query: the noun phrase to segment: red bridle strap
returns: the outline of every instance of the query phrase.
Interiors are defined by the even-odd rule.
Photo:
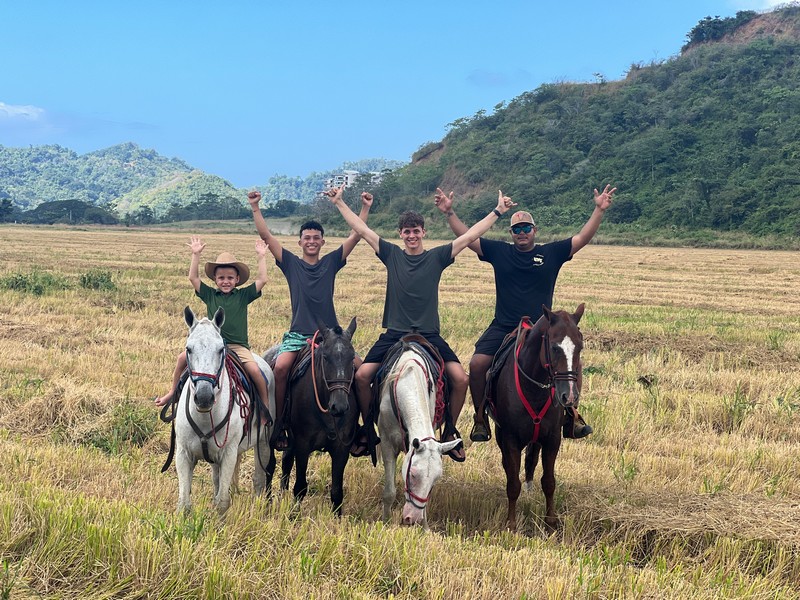
[[[427,497],[420,497],[412,492],[410,486],[410,477],[413,457],[417,448],[412,448],[410,457],[409,458],[409,464],[404,484],[405,490],[404,490],[406,497],[406,502],[411,504],[416,508],[423,510],[425,509],[430,497],[430,493]],[[422,442],[434,439],[435,438],[429,436],[418,441]]]
[[[519,354],[523,344],[518,344],[515,352],[514,371],[515,384],[518,395],[523,405],[533,421],[534,425],[534,431],[531,442],[536,443],[538,440],[541,422],[549,409],[555,396],[555,387],[551,385],[550,389],[551,391],[549,396],[541,411],[537,414],[533,409],[530,403],[525,396],[520,383],[519,368]],[[530,324],[524,321],[522,325],[523,329],[530,329]]]

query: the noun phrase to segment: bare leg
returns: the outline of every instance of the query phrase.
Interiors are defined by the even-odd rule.
[[[380,367],[380,363],[363,363],[355,373],[356,393],[363,424],[363,427],[360,432],[356,437],[351,448],[351,453],[355,456],[363,456],[368,450],[371,456],[374,452],[374,448],[371,448],[370,437],[373,441],[372,447],[377,439],[375,431],[373,419],[371,417],[371,409],[372,392],[371,383],[374,375]]]
[[[453,425],[455,427],[465,401],[468,384],[468,378],[461,364],[455,361],[451,361],[444,364],[450,382],[449,409]],[[462,444],[449,452],[448,455],[459,463],[465,459],[465,453]],[[448,439],[443,441],[449,441],[457,437],[455,431]]]
[[[256,387],[258,394],[265,406],[268,406],[269,400],[268,390],[266,380],[257,364],[255,361],[244,363],[244,367]],[[269,424],[268,422],[271,417],[267,412],[262,418],[262,424]]]
[[[288,446],[288,439],[286,432],[284,409],[286,392],[288,381],[289,373],[296,357],[297,352],[283,352],[277,357],[274,369],[275,382],[276,422],[275,449],[281,451],[285,450]]]
[[[472,440],[477,442],[488,441],[490,436],[488,427],[485,421],[485,402],[486,376],[491,365],[492,361],[492,356],[483,354],[474,354],[470,362],[469,384],[474,410],[474,423],[473,430],[470,436]]]
[[[172,388],[168,393],[163,396],[159,397],[154,400],[156,406],[162,407],[169,403],[173,397],[176,391],[180,381],[180,378],[187,365],[185,351],[182,351],[178,356],[175,368],[173,374]]]

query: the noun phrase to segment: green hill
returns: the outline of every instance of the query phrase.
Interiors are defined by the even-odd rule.
[[[590,212],[592,188],[611,182],[621,190],[602,230],[709,229],[790,236],[800,236],[800,7],[793,5],[761,15],[748,11],[730,19],[706,18],[690,32],[681,55],[657,64],[632,64],[624,80],[546,84],[497,107],[491,115],[484,112],[453,122],[445,139],[422,146],[408,166],[388,177],[376,191],[390,214],[415,204],[432,214],[430,199],[436,186],[457,192],[461,214],[470,221],[483,217],[501,189],[535,212],[535,217],[549,228],[573,228],[583,223]]]

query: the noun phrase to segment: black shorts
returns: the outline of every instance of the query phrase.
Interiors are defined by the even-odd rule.
[[[487,328],[475,344],[475,354],[480,354],[494,356],[502,344],[505,337],[517,327],[515,326],[508,328],[493,324]]]
[[[400,339],[409,333],[395,330],[388,330],[381,334],[362,362],[369,363],[381,363],[388,352]],[[437,333],[420,333],[428,342],[438,350],[444,362],[460,362],[456,355],[444,339]]]

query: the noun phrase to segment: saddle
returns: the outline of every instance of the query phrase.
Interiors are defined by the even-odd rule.
[[[250,400],[242,434],[242,439],[251,432],[250,425],[252,419],[256,419],[260,422],[262,415],[266,415],[269,422],[271,418],[267,405],[258,393],[257,388],[245,370],[241,361],[236,353],[231,351],[225,351],[225,367],[233,385],[233,391],[236,395],[235,403],[242,407],[243,394],[248,393]],[[160,418],[163,422],[172,424],[170,449],[165,463],[162,468],[162,472],[166,471],[173,460],[175,448],[175,433],[174,422],[178,402],[186,383],[190,376],[188,366],[182,373],[177,387],[171,401],[162,408]],[[206,461],[212,464],[207,448],[207,436],[199,435],[203,441],[203,454]],[[227,422],[227,417],[223,422],[217,425],[217,430]]]
[[[404,351],[412,348],[417,351],[424,360],[432,376],[429,386],[429,392],[436,388],[436,405],[434,423],[435,429],[445,425],[446,431],[452,426],[448,404],[449,392],[449,384],[443,360],[437,348],[428,342],[422,335],[411,333],[404,336],[389,349],[373,379],[373,394],[370,408],[372,415],[377,416],[380,399],[380,389],[385,378],[397,362]],[[396,405],[393,404],[393,408],[396,413]]]
[[[531,329],[520,325],[506,335],[500,347],[493,357],[491,365],[487,373],[486,378],[487,378],[484,395],[484,402],[492,417],[496,418],[494,391],[499,374],[510,354],[512,353],[520,327],[523,327],[521,343],[524,342],[524,338]]]

